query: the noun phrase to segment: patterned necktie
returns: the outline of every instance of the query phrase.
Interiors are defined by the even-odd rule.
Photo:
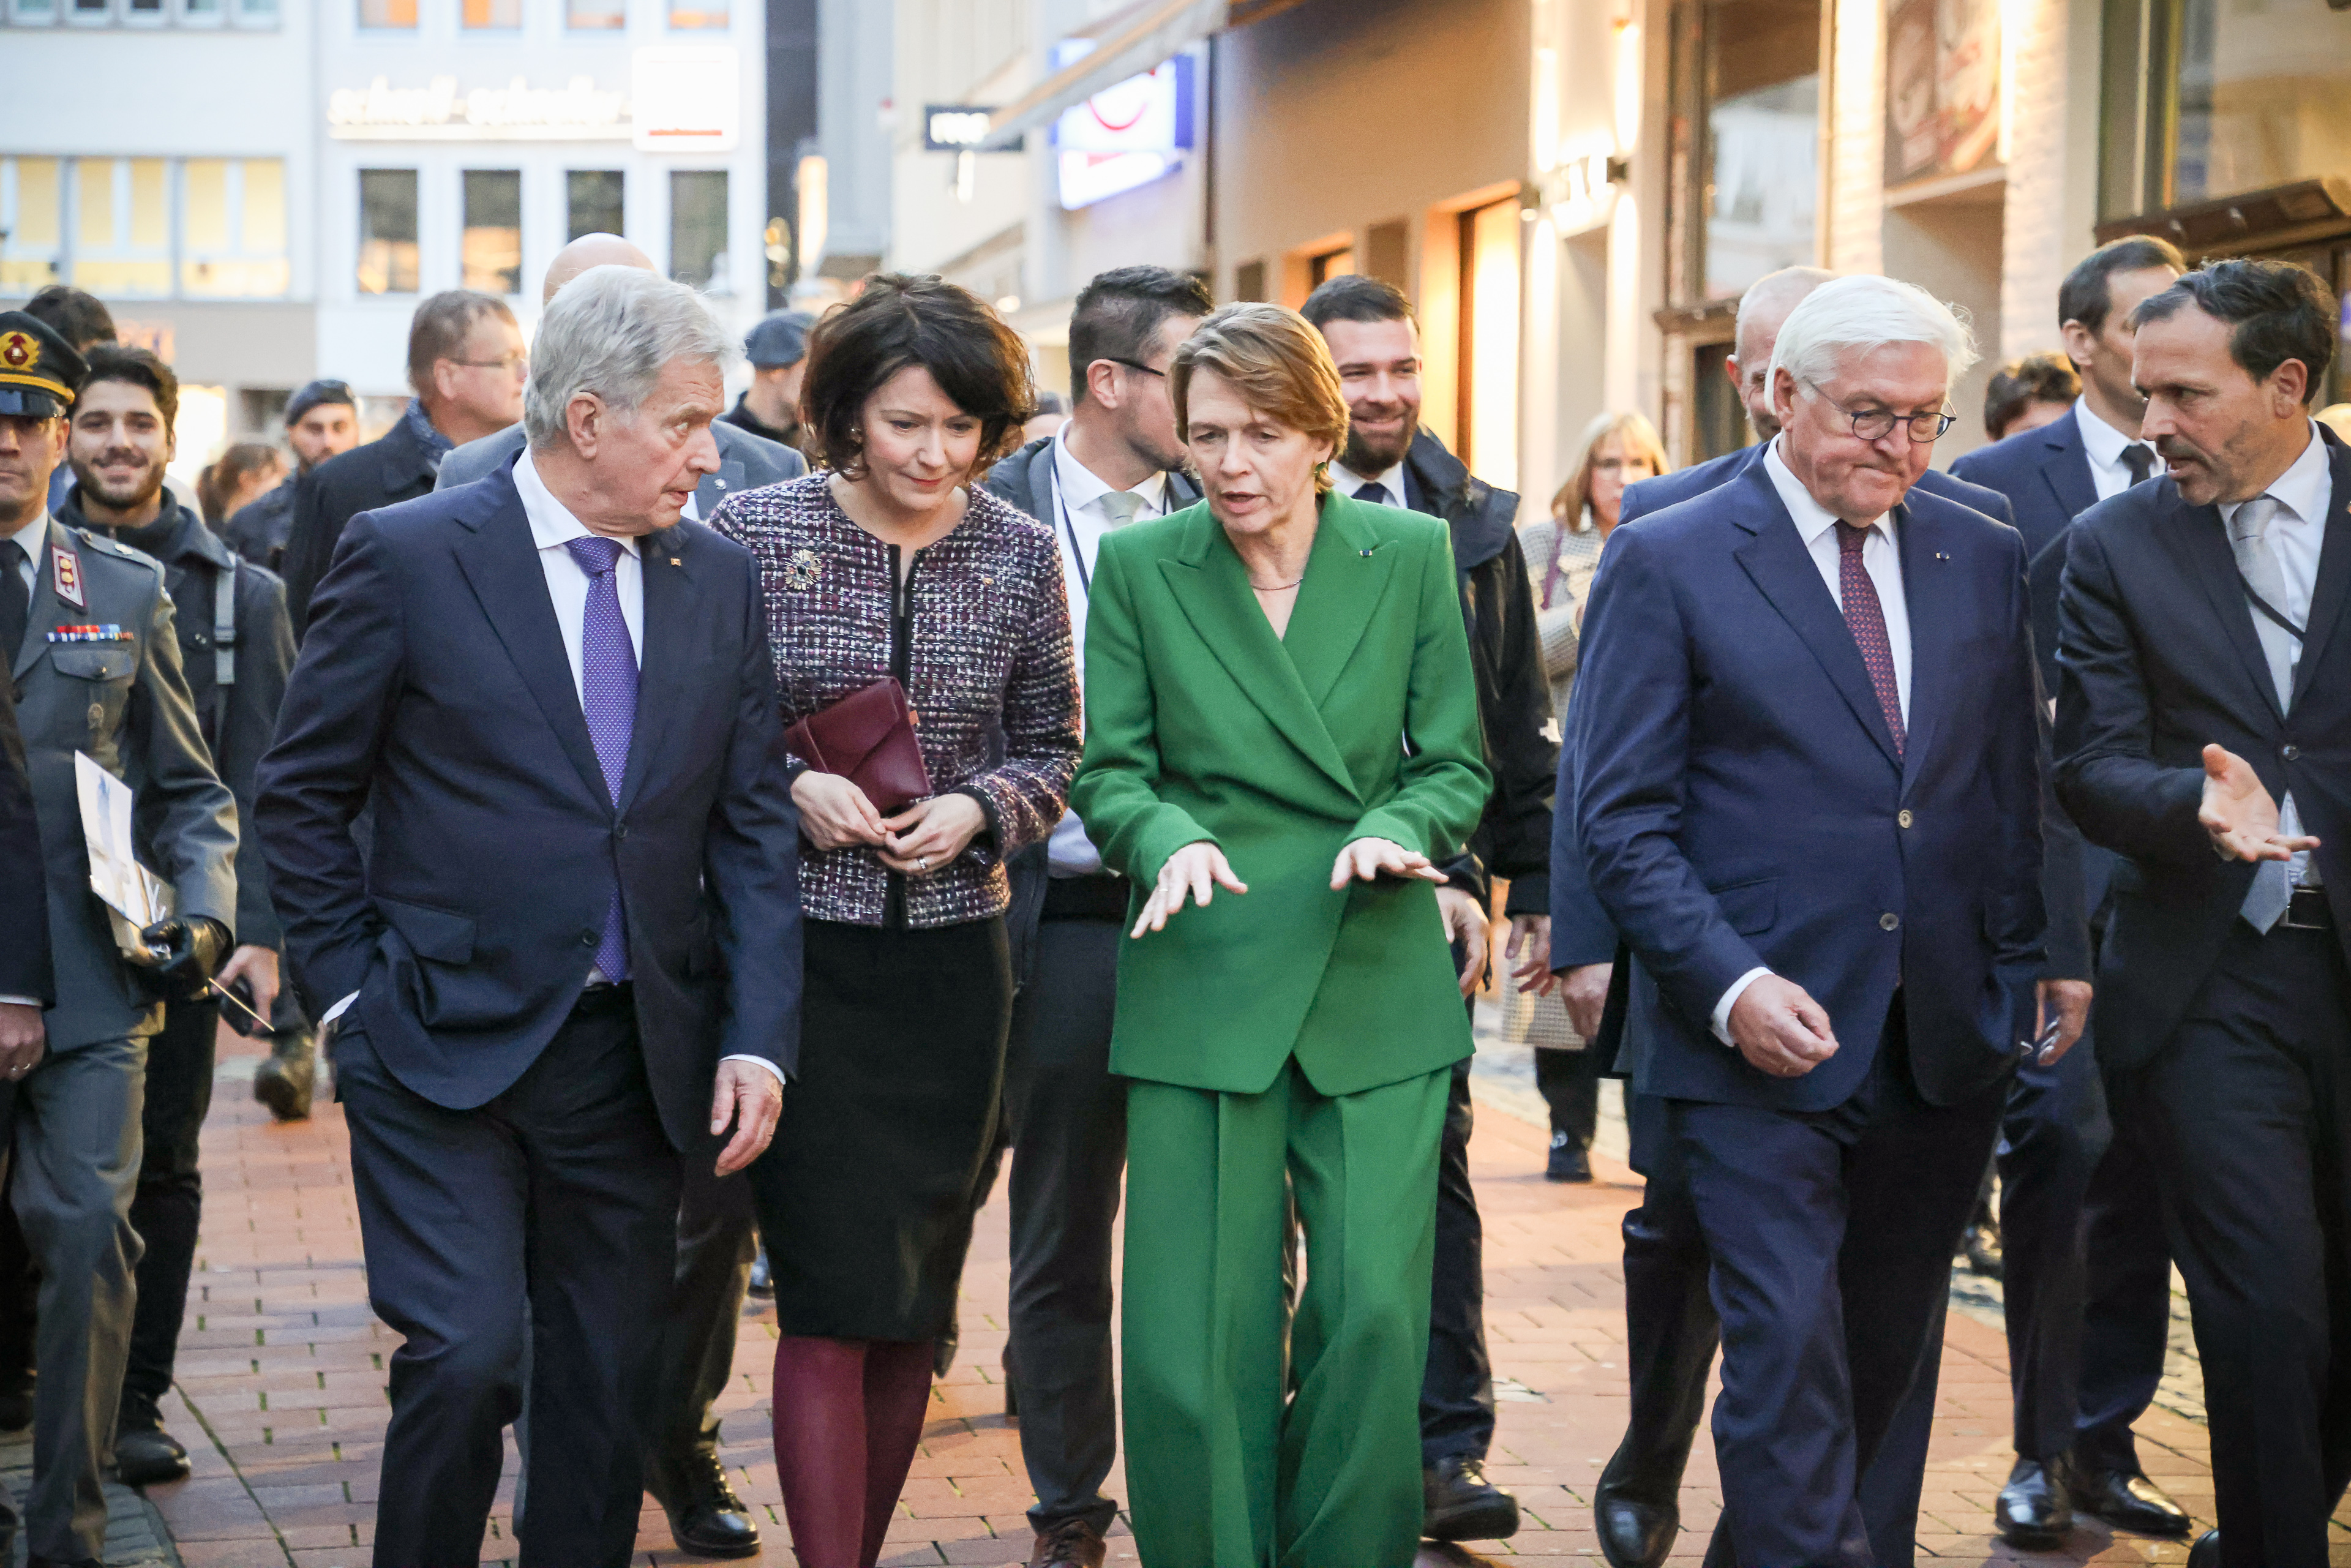
[[[2231,520],[2231,549],[2247,591],[2281,613],[2287,613],[2285,582],[2267,532],[2279,504],[2266,493],[2241,504]],[[2259,862],[2240,915],[2265,934],[2284,913],[2291,900],[2293,874],[2289,862],[2265,861]],[[2282,709],[2290,706],[2296,653],[2295,639],[2255,606],[2252,613]],[[2290,831],[2282,815],[2281,831]]]
[[[594,537],[568,540],[565,547],[590,580],[581,629],[581,690],[583,709],[597,758],[613,803],[617,805],[623,782],[638,700],[639,665],[619,601],[616,567],[622,547],[615,538]],[[597,968],[607,980],[617,982],[629,978],[628,944],[617,876],[596,955]]]
[[[2142,443],[2134,443],[2126,446],[2121,455],[2123,462],[2129,473],[2131,486],[2135,487],[2147,482],[2156,464],[2156,455],[2151,448]]]
[[[1907,738],[1896,668],[1881,602],[1876,586],[1864,563],[1864,549],[1869,531],[1839,520],[1836,524],[1840,554],[1840,595],[1843,613],[1861,653],[1886,723],[1897,758],[1902,758]]]
[[[1132,523],[1144,503],[1144,497],[1134,492],[1113,490],[1100,497],[1099,505],[1106,517],[1108,529],[1114,531]]]
[[[1357,501],[1382,506],[1394,506],[1397,504],[1390,499],[1390,492],[1384,485],[1377,481],[1369,481],[1359,486],[1353,494],[1352,498]]]
[[[0,540],[0,673],[13,664],[29,625],[30,593],[23,577],[21,563],[28,558],[15,539]]]

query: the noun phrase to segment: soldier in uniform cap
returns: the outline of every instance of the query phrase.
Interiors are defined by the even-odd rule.
[[[129,1218],[139,1167],[147,1042],[162,1025],[162,998],[204,983],[229,953],[235,914],[235,807],[210,759],[185,679],[163,569],[153,559],[99,534],[69,528],[47,513],[47,485],[67,447],[67,417],[86,369],[81,357],[52,329],[24,312],[0,312],[0,649],[6,650],[38,818],[54,956],[56,1003],[45,1012],[46,1052],[0,1067],[0,1123],[14,1166],[13,1204],[40,1276],[37,1357],[42,1371],[34,1406],[35,1483],[26,1509],[31,1563],[96,1565],[102,1557],[107,1517],[99,1471],[111,1442],[131,1331],[140,1242]],[[127,961],[90,881],[75,773],[80,752],[134,791],[134,849],[140,862],[176,889],[176,912],[143,929],[138,963]]]

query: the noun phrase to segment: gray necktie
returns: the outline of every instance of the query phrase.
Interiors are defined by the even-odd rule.
[[[2280,613],[2286,613],[2283,573],[2266,533],[2279,504],[2266,493],[2241,504],[2231,521],[2231,546],[2241,578],[2249,592]],[[2291,900],[2292,878],[2288,862],[2261,861],[2241,909],[2241,916],[2266,934],[2284,913]],[[2291,704],[2296,650],[2294,636],[2256,606],[2251,606],[2253,621],[2283,710]]]
[[[1130,491],[1113,490],[1105,493],[1100,499],[1099,504],[1106,517],[1108,529],[1114,531],[1132,523],[1145,502],[1144,497]]]

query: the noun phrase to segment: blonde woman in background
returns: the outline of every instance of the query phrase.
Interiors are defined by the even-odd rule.
[[[1555,716],[1563,733],[1578,654],[1583,608],[1605,540],[1619,521],[1624,493],[1630,484],[1667,472],[1669,465],[1653,424],[1638,413],[1610,413],[1597,416],[1582,433],[1574,468],[1553,499],[1550,517],[1522,525],[1521,544],[1532,580],[1538,627]],[[1537,1084],[1550,1110],[1551,1142],[1546,1177],[1556,1182],[1586,1182],[1592,1178],[1588,1153],[1596,1125],[1598,1078],[1605,1067],[1572,1028],[1560,993],[1540,996],[1511,989],[1504,996],[1503,1040],[1533,1049]]]

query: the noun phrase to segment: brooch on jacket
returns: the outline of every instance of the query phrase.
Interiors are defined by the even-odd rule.
[[[803,592],[814,585],[820,574],[822,563],[812,550],[804,547],[794,550],[781,567],[781,575],[785,588],[791,592]]]

